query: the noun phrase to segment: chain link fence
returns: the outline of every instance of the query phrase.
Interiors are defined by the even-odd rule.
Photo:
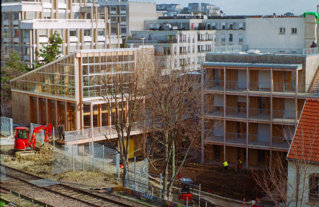
[[[37,133],[36,138],[37,141],[42,143],[42,144],[44,143],[45,131],[44,129],[43,131],[42,131],[39,133]],[[34,128],[41,126],[43,126],[38,124],[32,123],[30,123],[30,135],[29,133],[30,137],[31,137],[33,133]]]
[[[90,170],[95,171],[101,171],[106,173],[115,174],[117,173],[119,177],[119,170],[120,160],[118,152],[114,149],[109,148],[105,145],[91,142],[89,144],[83,145],[68,145],[63,148],[58,149],[52,153],[53,158],[52,165],[52,174],[64,173],[65,172],[86,171]]]
[[[12,118],[9,118],[1,116],[1,135],[5,135],[11,137],[13,137],[13,122]]]
[[[0,166],[0,178],[1,182],[5,182],[7,178],[6,175],[6,171],[4,166]]]
[[[148,162],[147,158],[142,161],[138,162],[136,162],[136,157],[134,157],[134,162],[129,164],[127,169],[126,180],[127,180],[126,185],[127,188],[132,189],[136,191],[144,193],[148,193]]]

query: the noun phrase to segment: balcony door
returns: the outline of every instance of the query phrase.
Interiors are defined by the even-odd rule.
[[[269,97],[260,97],[259,106],[259,114],[262,115],[269,115],[270,103]]]
[[[285,71],[285,90],[295,90],[295,74],[291,71]]]
[[[219,69],[214,69],[214,81],[217,87],[218,86],[223,86],[224,75],[223,70]]]

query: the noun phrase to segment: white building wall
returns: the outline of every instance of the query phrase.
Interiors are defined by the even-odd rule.
[[[287,193],[287,199],[288,207],[295,207],[296,205],[296,197],[299,197],[299,202],[297,206],[300,207],[306,207],[319,206],[317,205],[309,202],[309,177],[314,173],[319,173],[319,165],[317,164],[306,164],[308,165],[300,164],[299,166],[301,174],[299,180],[300,178],[299,193],[300,191],[299,196],[296,193],[298,188],[297,183],[297,176],[296,165],[293,161],[289,161],[288,164],[288,172]]]
[[[305,18],[301,17],[293,17],[289,18],[288,17],[284,18],[246,18],[246,42],[249,48],[301,48],[309,47],[305,45]],[[285,28],[285,34],[280,34],[280,28]],[[297,28],[297,34],[292,34],[292,28]]]

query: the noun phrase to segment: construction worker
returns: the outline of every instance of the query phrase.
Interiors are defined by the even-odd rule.
[[[236,174],[240,174],[241,172],[242,166],[242,162],[239,158],[237,164],[237,169]]]
[[[58,130],[59,138],[61,141],[62,132],[61,128],[61,124],[58,124]]]
[[[223,169],[223,173],[225,173],[227,171],[228,167],[228,162],[226,161],[224,161],[223,166],[224,166]]]
[[[63,139],[61,140],[65,140],[65,128],[63,124],[61,124],[61,131],[62,137]]]

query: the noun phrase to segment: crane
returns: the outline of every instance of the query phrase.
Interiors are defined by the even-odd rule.
[[[49,125],[36,127],[34,129],[31,138],[29,135],[29,130],[25,127],[16,127],[16,133],[15,137],[14,148],[16,151],[33,150],[35,146],[36,140],[36,134],[40,133],[41,131],[46,130],[45,134],[45,138],[44,141],[47,142],[49,141],[48,138],[51,134],[51,130],[52,126],[51,124],[47,124]]]

